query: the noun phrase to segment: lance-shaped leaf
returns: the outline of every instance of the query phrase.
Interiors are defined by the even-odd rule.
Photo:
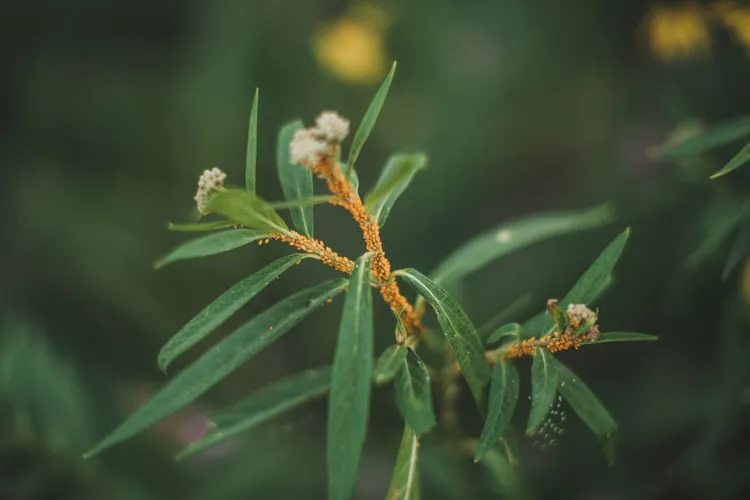
[[[442,329],[452,349],[472,393],[480,409],[485,410],[485,388],[489,380],[489,367],[482,344],[475,327],[467,315],[456,300],[442,287],[429,279],[417,270],[409,268],[396,272],[428,302],[435,312]]]
[[[407,424],[420,436],[434,426],[436,421],[432,402],[430,380],[427,368],[420,358],[411,348],[407,348],[407,353],[403,360],[395,381],[395,389],[397,406]]]
[[[600,333],[595,340],[585,342],[581,345],[615,342],[648,341],[654,341],[658,340],[658,336],[633,332],[606,332],[604,333]]]
[[[234,223],[227,221],[213,221],[213,222],[189,224],[180,224],[168,223],[167,228],[169,231],[182,232],[199,232],[212,231],[220,229],[226,229],[234,226]]]
[[[347,178],[353,174],[355,164],[365,143],[374,127],[389,90],[396,68],[396,63],[394,62],[390,71],[369,106],[353,138],[346,164],[348,165]]]
[[[431,276],[434,281],[443,284],[459,280],[499,258],[530,245],[555,236],[584,230],[604,225],[612,220],[611,210],[605,205],[584,211],[550,213],[534,215],[502,225],[467,242],[454,251],[436,267]]]
[[[697,134],[680,141],[663,146],[659,151],[658,155],[660,159],[672,159],[697,155],[720,146],[725,145],[750,135],[750,117],[743,117],[718,124]]]
[[[345,177],[352,185],[354,192],[358,193],[359,187],[359,180],[358,175],[355,170],[349,171],[348,165],[344,163],[340,163],[340,167],[342,172]]]
[[[621,255],[630,233],[629,227],[614,239],[588,268],[562,300],[558,306],[565,311],[570,304],[589,304],[597,298],[612,280],[612,272]],[[525,335],[534,336],[540,336],[549,331],[553,325],[553,320],[548,316],[542,313],[527,321],[522,328]]]
[[[427,165],[427,155],[420,154],[397,154],[389,158],[377,183],[371,192],[366,195],[364,202],[366,210],[377,222],[379,226],[383,227],[391,209],[398,198],[408,186],[415,174]]]
[[[311,254],[291,254],[277,260],[250,276],[240,281],[210,304],[189,322],[163,346],[158,355],[158,367],[165,372],[173,360],[203,339],[262,290],[282,273],[303,259],[311,257]]]
[[[488,337],[486,343],[489,344],[497,342],[505,338],[519,339],[521,335],[521,325],[517,323],[510,323],[500,327]]]
[[[370,254],[365,254],[356,261],[350,280],[342,315],[334,358],[328,413],[327,436],[328,496],[330,500],[345,500],[351,497],[356,481],[357,471],[367,429],[373,364],[373,327],[372,296],[370,286]]]
[[[602,446],[603,451],[609,465],[614,465],[617,443],[617,424],[609,412],[582,380],[560,362],[553,358],[559,379],[558,389],[561,394],[577,414],[598,438]]]
[[[335,200],[335,196],[331,195],[321,195],[303,199],[278,202],[272,202],[268,204],[276,210],[289,209],[311,206],[331,202],[329,201]]]
[[[712,175],[711,174],[710,179],[714,179],[725,175],[750,162],[750,143],[748,143],[721,169]]]
[[[330,384],[330,367],[323,367],[309,370],[290,376],[272,384],[245,398],[228,408],[211,417],[212,427],[198,440],[192,443],[175,457],[180,460],[213,446],[240,433],[251,429],[283,413],[299,406],[326,393]]]
[[[552,356],[546,348],[537,348],[535,352],[532,367],[532,382],[531,407],[527,427],[527,434],[530,435],[534,433],[550,410],[554,400],[558,378],[557,368],[557,364]]]
[[[256,175],[257,153],[257,134],[258,112],[258,107],[259,89],[256,88],[249,120],[247,145],[246,146],[246,169],[245,173],[246,185],[246,189],[252,193],[256,193]]]
[[[313,175],[311,171],[296,164],[292,164],[290,158],[289,145],[295,133],[303,127],[303,123],[299,120],[283,125],[278,136],[276,161],[280,181],[286,200],[290,202],[312,198],[314,194],[313,185]],[[292,207],[290,211],[294,225],[298,232],[309,237],[313,237],[313,205]]]
[[[401,344],[393,344],[386,349],[379,357],[373,373],[373,380],[377,385],[381,385],[392,380],[396,375],[403,364],[407,353],[407,347]]]
[[[416,434],[407,424],[404,430],[388,492],[386,496],[386,500],[420,500],[420,488],[418,462],[418,456],[419,444]]]
[[[235,222],[250,228],[277,233],[286,231],[288,228],[285,222],[267,202],[254,194],[244,190],[234,188],[230,188],[212,195],[207,204],[207,209],[218,213]]]
[[[202,257],[209,256],[225,252],[240,247],[269,236],[268,232],[254,229],[237,229],[210,234],[184,243],[177,247],[155,262],[154,267],[158,269],[177,261]]]
[[[513,415],[519,392],[519,374],[513,362],[508,360],[501,359],[493,366],[490,387],[489,407],[485,424],[475,454],[475,461],[480,461],[491,449],[497,445],[498,441],[505,431]]]
[[[281,301],[255,317],[237,329],[209,350],[201,357],[168,382],[154,397],[145,403],[121,424],[88,452],[85,456],[89,457],[133,436],[192,402],[247,361],[264,348],[271,344],[328,300],[343,291],[347,285],[347,280],[337,279],[317,285],[297,293]]]
[[[716,204],[706,215],[706,219],[704,223],[706,227],[707,233],[705,238],[698,247],[685,260],[685,265],[690,269],[695,269],[708,257],[717,250],[733,232],[742,219],[750,212],[750,201],[743,203],[737,201],[733,201],[723,205]]]

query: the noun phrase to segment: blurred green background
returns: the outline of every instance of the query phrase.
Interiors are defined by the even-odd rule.
[[[154,362],[160,346],[205,305],[244,276],[288,251],[280,245],[249,246],[220,256],[177,264],[155,273],[152,261],[186,237],[165,231],[165,223],[188,221],[198,174],[217,165],[242,185],[247,119],[255,86],[260,88],[258,192],[270,201],[283,198],[274,167],[276,133],[283,122],[299,116],[309,124],[321,109],[334,109],[357,124],[392,59],[400,65],[386,105],[358,164],[362,187],[372,186],[390,152],[425,150],[431,162],[396,205],[382,236],[393,265],[428,271],[457,244],[502,222],[541,210],[584,208],[611,200],[619,220],[603,229],[556,239],[514,254],[469,279],[461,300],[477,324],[529,292],[537,312],[549,298],[563,294],[612,237],[629,224],[633,231],[613,287],[599,304],[602,328],[657,334],[659,343],[607,345],[560,355],[609,406],[621,426],[621,447],[616,466],[607,469],[593,435],[576,419],[559,447],[542,453],[520,439],[521,479],[529,498],[747,498],[750,493],[750,338],[750,272],[743,266],[723,281],[724,243],[692,269],[684,261],[723,217],[721,208],[744,198],[750,175],[742,169],[714,182],[707,179],[741,144],[683,164],[657,163],[650,154],[678,125],[697,120],[709,124],[750,112],[750,7],[740,3],[581,0],[577,2],[463,1],[432,0],[360,2],[305,0],[154,2],[5,0],[0,6],[0,187],[5,227],[0,238],[0,499],[157,499],[322,498],[325,490],[324,449],[325,403],[321,400],[203,456],[177,464],[170,456],[201,433],[211,411],[286,374],[331,362],[341,301],[317,313],[191,407],[130,442],[87,462],[78,457],[166,380]],[[377,389],[356,498],[384,497],[402,430],[391,389]],[[424,499],[501,498],[491,477],[467,457],[445,453],[427,437],[422,472]],[[289,293],[334,274],[309,261],[282,278],[222,327],[220,336]],[[316,207],[317,235],[343,254],[356,257],[362,250],[356,226],[339,209]],[[378,305],[376,352],[392,342],[392,316]],[[468,399],[463,399],[465,436],[477,436],[480,429]],[[521,423],[528,409],[522,403],[516,416]],[[178,364],[184,367],[206,344]]]

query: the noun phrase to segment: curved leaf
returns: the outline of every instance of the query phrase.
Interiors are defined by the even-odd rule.
[[[497,259],[529,245],[556,236],[601,226],[612,221],[612,213],[608,206],[600,206],[595,208],[582,211],[549,213],[534,215],[512,222],[504,224],[469,241],[454,251],[430,274],[435,282],[443,284],[459,280]]]
[[[676,143],[663,146],[658,153],[660,159],[672,159],[690,156],[694,156],[709,150],[738,140],[746,136],[750,135],[750,117],[742,117],[718,124],[696,135]]]
[[[155,262],[154,267],[158,269],[177,261],[208,256],[225,252],[245,245],[269,236],[268,232],[252,229],[238,229],[215,233],[189,241],[177,247]]]
[[[591,344],[595,344],[611,342],[647,341],[654,341],[658,340],[658,336],[632,332],[606,332],[604,333],[600,333],[597,339],[583,344],[581,345]]]
[[[498,441],[505,431],[514,413],[519,391],[519,374],[513,362],[508,360],[501,359],[493,366],[491,379],[488,415],[476,450],[474,460],[478,462],[494,447],[498,444]]]
[[[168,223],[167,228],[169,231],[184,232],[199,232],[210,231],[229,228],[234,226],[235,224],[229,221],[214,221],[214,222],[187,224],[180,224]]]
[[[534,433],[550,410],[554,400],[558,378],[557,365],[548,350],[544,348],[537,348],[534,357],[532,367],[532,383],[531,406],[527,428],[527,435]]]
[[[399,344],[393,344],[386,349],[379,357],[373,373],[373,380],[377,385],[381,385],[392,380],[394,378],[404,362],[407,352],[406,346]]]
[[[257,134],[258,112],[258,108],[259,88],[255,92],[249,120],[247,145],[246,146],[246,170],[245,174],[246,182],[246,189],[252,193],[256,193],[256,175],[257,153]]]
[[[366,434],[368,421],[373,363],[373,327],[372,296],[370,288],[370,254],[365,254],[357,260],[351,276],[342,315],[334,358],[328,414],[327,436],[328,498],[332,500],[345,500],[351,497],[356,481],[357,471]]]
[[[237,223],[250,228],[279,233],[288,230],[287,225],[271,206],[264,200],[250,192],[235,188],[230,188],[215,194],[208,200],[207,207],[209,211],[216,212]]]
[[[276,210],[291,209],[299,207],[303,207],[312,206],[329,202],[336,199],[334,195],[320,195],[292,201],[274,202],[269,203],[270,206]]]
[[[290,158],[289,145],[295,133],[303,127],[303,123],[299,120],[283,125],[278,135],[276,160],[279,178],[286,200],[290,202],[312,198],[314,194],[313,183],[313,175],[310,170],[291,163]],[[314,232],[313,209],[311,205],[293,207],[290,211],[294,225],[297,231],[308,237],[312,237]]]
[[[482,411],[485,406],[485,389],[490,377],[488,364],[482,343],[473,324],[459,304],[446,290],[429,279],[417,270],[408,268],[397,273],[424,298],[436,312],[437,318],[459,364],[463,374],[476,401]]]
[[[436,421],[432,402],[430,380],[427,368],[420,358],[411,348],[407,348],[407,354],[403,359],[395,381],[395,389],[397,406],[407,424],[420,436],[434,426]]]
[[[364,202],[366,211],[376,220],[379,226],[383,227],[393,205],[409,184],[417,171],[425,168],[427,161],[427,155],[419,154],[400,154],[391,156],[387,162],[379,179],[373,190],[366,195]]]
[[[420,500],[420,491],[418,461],[418,456],[419,444],[415,432],[406,425],[404,430],[388,492],[386,496],[386,500]]]
[[[712,175],[711,174],[710,179],[714,179],[722,176],[727,174],[740,167],[750,162],[750,143],[748,143],[721,169]]]
[[[598,438],[602,446],[604,454],[610,466],[614,464],[617,445],[617,425],[614,419],[601,402],[583,382],[583,381],[559,361],[553,359],[559,379],[558,389],[560,393],[584,422]]]
[[[259,271],[237,283],[205,308],[189,322],[162,347],[157,358],[159,367],[164,373],[173,360],[203,339],[262,290],[282,273],[303,259],[311,257],[311,254],[292,254],[281,258],[270,264]]]
[[[489,344],[499,341],[506,337],[510,337],[518,339],[521,335],[521,325],[517,323],[510,323],[500,327],[488,337],[486,343]]]
[[[209,431],[178,454],[175,459],[181,460],[245,431],[253,428],[275,417],[280,414],[303,404],[326,393],[330,384],[330,367],[323,367],[309,370],[290,376],[272,384],[245,398],[228,408],[213,416],[211,420],[213,425]]]
[[[347,284],[347,280],[337,279],[320,284],[297,293],[279,302],[240,327],[209,350],[205,354],[167,383],[161,390],[88,452],[85,457],[92,456],[139,433],[193,401],[281,336],[328,300],[343,291]]]
[[[360,153],[374,126],[383,105],[396,70],[396,62],[394,62],[390,71],[381,85],[368,108],[353,138],[349,152],[347,162],[348,167],[347,176],[347,180],[353,174],[354,167]]]

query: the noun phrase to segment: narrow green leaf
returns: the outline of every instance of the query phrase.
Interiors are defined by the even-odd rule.
[[[257,153],[257,134],[258,112],[258,107],[259,89],[256,88],[249,120],[247,145],[246,146],[246,189],[252,193],[256,193],[256,175]]]
[[[459,304],[444,288],[429,279],[417,270],[409,268],[396,272],[425,299],[435,311],[439,322],[459,364],[463,374],[476,401],[482,411],[485,406],[485,389],[490,377],[489,368],[482,343],[473,324]]]
[[[350,176],[354,170],[354,167],[362,149],[372,130],[378,117],[390,87],[396,68],[396,62],[394,62],[391,70],[387,76],[373,99],[360,124],[353,138],[347,161],[348,169],[347,174]]]
[[[727,174],[740,167],[750,162],[750,143],[748,143],[721,169],[712,175],[711,174],[710,179],[715,179],[722,176]]]
[[[320,195],[298,200],[279,202],[272,202],[268,204],[276,210],[288,209],[318,205],[319,204],[327,203],[335,199],[335,196],[331,195]]]
[[[398,198],[408,186],[415,174],[427,165],[427,155],[419,154],[400,154],[394,155],[389,158],[377,183],[372,191],[365,196],[364,202],[366,211],[376,220],[379,226],[383,227],[391,209]]]
[[[372,296],[370,286],[370,254],[365,254],[357,260],[350,280],[342,315],[334,358],[328,415],[327,434],[328,496],[329,500],[345,500],[350,498],[355,486],[359,462],[367,431],[373,364],[373,329]]]
[[[583,274],[559,304],[560,309],[566,310],[569,304],[589,304],[595,300],[609,284],[612,279],[612,272],[621,255],[630,234],[629,227],[615,238]],[[540,336],[551,329],[553,325],[553,321],[547,314],[541,313],[523,324],[522,329],[525,335]]]
[[[155,262],[154,267],[158,269],[177,261],[202,257],[218,254],[240,247],[261,239],[268,237],[268,232],[252,229],[237,229],[210,234],[187,242],[177,247]]]
[[[500,327],[493,333],[489,336],[486,342],[488,345],[499,341],[506,337],[510,337],[515,339],[519,339],[521,335],[521,325],[517,323],[510,323]]]
[[[520,494],[520,486],[514,468],[514,464],[506,451],[499,447],[497,447],[488,451],[481,463],[485,465],[491,474],[496,484],[496,488],[503,498],[514,499],[523,498]]]
[[[722,279],[726,281],[739,264],[750,255],[750,221],[746,220],[739,227],[737,237],[732,246],[726,261],[722,275]]]
[[[430,379],[427,368],[420,358],[411,348],[407,348],[407,353],[403,360],[395,381],[395,389],[397,406],[407,424],[420,436],[432,428],[436,422],[432,401]]]
[[[313,175],[310,170],[291,163],[289,149],[289,145],[295,133],[304,127],[300,119],[286,124],[282,127],[278,135],[276,160],[279,178],[286,200],[292,202],[313,198],[314,193],[313,184]],[[313,207],[309,205],[292,207],[290,211],[294,225],[298,232],[309,237],[313,237]]]
[[[279,302],[247,322],[214,346],[201,357],[168,382],[161,390],[88,452],[84,457],[90,457],[137,434],[183,407],[196,399],[247,361],[260,351],[275,341],[331,298],[343,291],[347,285],[347,280],[337,279],[320,284],[297,293]]]
[[[502,225],[467,242],[451,253],[431,274],[432,279],[438,283],[445,284],[459,280],[497,259],[522,248],[555,236],[598,227],[609,223],[612,219],[612,213],[608,206],[605,205],[583,211],[550,213],[534,215]]]
[[[534,433],[547,415],[554,401],[558,376],[556,368],[557,364],[547,349],[543,348],[537,348],[534,357],[532,367],[532,383],[531,406],[527,428],[527,436]]]
[[[331,371],[330,367],[323,367],[308,370],[292,375],[272,384],[245,398],[228,408],[213,416],[211,420],[213,425],[200,439],[192,443],[177,455],[175,459],[180,460],[213,446],[240,433],[251,429],[283,413],[299,406],[326,393],[329,388]]]
[[[514,413],[519,391],[519,374],[513,362],[501,359],[492,367],[492,377],[490,386],[489,409],[485,424],[475,454],[475,462],[480,461],[491,449],[497,445],[498,441],[505,431]]]
[[[240,281],[210,304],[189,322],[163,346],[158,355],[158,366],[165,373],[172,361],[204,338],[214,330],[261,291],[277,277],[302,259],[309,258],[311,254],[292,254],[281,258],[248,277]]]
[[[617,445],[617,425],[610,413],[588,387],[584,384],[582,380],[560,362],[554,359],[559,380],[558,388],[560,393],[584,422],[598,438],[602,446],[604,454],[610,466],[614,464]]]
[[[709,150],[735,141],[750,135],[750,117],[742,117],[718,124],[698,134],[673,144],[669,144],[662,147],[659,152],[659,158],[665,160],[697,155]]]
[[[406,357],[407,349],[403,344],[393,344],[386,349],[379,357],[373,373],[373,380],[377,385],[381,385],[392,380],[400,369]]]
[[[720,247],[735,229],[743,217],[748,213],[750,206],[750,201],[743,204],[736,202],[732,202],[723,206],[716,205],[713,212],[709,212],[710,216],[706,222],[707,230],[708,233],[697,249],[692,252],[685,260],[685,266],[689,269],[695,269],[708,257],[720,248]]]
[[[531,302],[531,295],[527,293],[515,300],[509,305],[503,309],[477,329],[481,339],[487,339],[497,328],[506,324],[515,319],[519,319],[520,315]]]
[[[207,204],[208,211],[216,212],[237,223],[252,228],[277,233],[286,231],[288,228],[285,222],[267,202],[254,194],[244,190],[231,188],[217,193],[210,198]]]
[[[214,222],[190,224],[180,224],[168,223],[167,229],[170,231],[183,232],[199,232],[210,231],[229,228],[234,226],[234,223],[227,221],[214,221]]]
[[[350,171],[346,163],[339,163],[340,167],[343,174],[348,181],[352,184],[354,192],[358,193],[359,187],[359,179],[357,174],[355,170]]]
[[[417,436],[413,430],[407,424],[404,430],[388,492],[386,496],[386,500],[420,500],[420,492],[418,462],[418,455],[419,445]]]
[[[654,341],[658,340],[658,336],[632,332],[606,332],[604,333],[600,333],[597,339],[583,344],[583,345],[590,344],[595,344],[611,342],[647,341]]]

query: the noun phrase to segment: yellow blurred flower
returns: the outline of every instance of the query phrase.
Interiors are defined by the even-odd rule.
[[[657,56],[666,61],[685,58],[708,52],[710,45],[710,34],[709,25],[702,9],[697,4],[687,4],[678,6],[657,5],[650,10],[644,21],[651,50]]]
[[[722,2],[716,5],[715,11],[718,18],[732,33],[737,41],[750,53],[750,8],[741,6],[731,2]]]
[[[382,8],[374,5],[358,5],[343,16],[333,22],[324,24],[317,29],[312,41],[313,51],[319,65],[328,71],[335,77],[346,82],[363,84],[377,82],[385,72],[387,60],[383,37],[383,33],[388,23],[388,16]]]

